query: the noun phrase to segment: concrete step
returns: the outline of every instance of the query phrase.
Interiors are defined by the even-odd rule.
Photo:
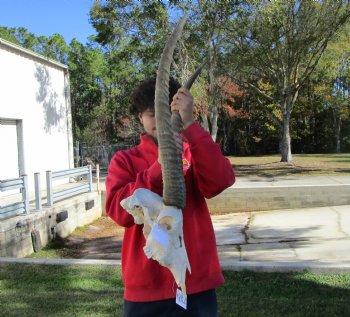
[[[219,195],[211,199],[207,200],[209,208],[213,213],[222,213],[239,212],[260,211],[286,209],[293,209],[319,207],[338,205],[350,205],[350,176],[344,176],[332,177],[326,176],[318,176],[314,177],[284,177],[262,178],[263,177],[237,179],[236,184],[227,189]]]
[[[222,266],[226,266],[236,262],[283,263],[310,263],[322,265],[327,264],[345,264],[350,265],[350,205],[292,210],[281,210],[265,212],[237,213],[226,215],[213,216],[213,223],[216,234],[219,255]]]

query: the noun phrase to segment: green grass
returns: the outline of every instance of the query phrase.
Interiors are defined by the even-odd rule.
[[[293,163],[280,163],[280,155],[257,156],[237,157],[231,156],[229,158],[236,171],[236,175],[240,177],[259,176],[267,177],[282,176],[311,176],[328,175],[332,176],[337,175],[350,175],[350,153],[341,153],[337,154],[297,154],[293,155]]]
[[[220,310],[220,316],[266,316],[270,317],[279,316],[350,316],[350,274],[336,275],[319,275],[308,273],[291,274],[283,273],[279,273],[225,272],[226,284],[218,290],[218,298]]]
[[[62,317],[69,316],[121,316],[123,299],[123,286],[119,267],[61,266],[22,264],[0,264],[0,316],[58,316]],[[238,316],[337,316],[350,316],[350,274],[332,275],[319,275],[308,273],[263,273],[241,272],[224,272],[226,284],[218,289],[219,316],[223,317]]]
[[[22,264],[6,264],[0,266],[0,316],[26,316],[30,317],[49,316],[65,317],[80,316],[121,316],[123,288],[120,276],[120,269],[115,267],[103,267],[53,266]]]

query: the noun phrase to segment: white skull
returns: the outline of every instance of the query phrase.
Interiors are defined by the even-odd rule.
[[[188,259],[183,237],[183,217],[181,209],[171,206],[165,206],[160,196],[146,189],[140,188],[135,191],[133,195],[121,201],[121,206],[133,216],[136,224],[144,224],[143,233],[146,239],[146,244],[143,250],[148,259],[152,258],[157,261],[163,266],[167,267],[172,273],[177,284],[181,289],[184,294],[186,294],[185,278],[187,269],[191,273],[190,265]]]

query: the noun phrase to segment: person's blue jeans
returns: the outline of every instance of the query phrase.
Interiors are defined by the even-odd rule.
[[[217,317],[217,302],[215,289],[187,296],[187,310],[185,310],[176,304],[175,299],[166,300],[151,302],[136,302],[124,301],[124,312],[123,317]]]

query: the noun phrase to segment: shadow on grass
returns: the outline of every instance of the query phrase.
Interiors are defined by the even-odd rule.
[[[347,157],[337,156],[336,159],[334,158],[329,159],[329,162],[344,163],[350,163],[350,157]]]
[[[305,175],[325,173],[323,169],[312,168],[298,167],[291,165],[286,165],[282,167],[271,164],[264,164],[259,166],[253,165],[234,165],[232,166],[234,169],[237,177],[244,177],[253,176],[270,178],[284,176]],[[350,173],[350,168],[349,171]]]
[[[333,153],[328,154],[296,154],[295,157],[300,158],[298,157],[313,158],[313,157],[325,159],[331,161],[335,159],[345,159],[345,162],[346,161],[350,161],[350,153],[338,153],[340,154],[335,153]],[[344,160],[341,160],[342,163]]]
[[[75,242],[71,238],[65,246],[66,250],[70,250],[70,254],[66,254],[65,257],[81,258],[96,259],[108,259],[121,260],[121,252],[122,244],[122,240],[113,236],[109,237],[94,238],[86,239],[81,242]]]
[[[220,316],[230,317],[233,316],[270,316],[350,316],[350,275],[319,275],[308,273],[264,273],[242,272],[231,272],[225,271],[225,276],[226,282],[224,286],[218,289],[218,300]]]
[[[22,264],[1,264],[0,269],[0,288],[1,316],[52,316],[56,317],[76,316],[80,317],[93,316],[121,316],[123,301],[122,295],[123,291],[120,269],[113,267],[87,267],[57,266]],[[217,290],[220,317],[242,316],[349,316],[350,310],[350,274],[342,275],[319,275],[307,273],[268,273],[234,272],[225,271],[224,273],[226,284]]]
[[[350,174],[350,168],[330,168],[326,169],[322,168],[310,167],[299,166],[291,164],[285,163],[265,163],[267,164],[255,165],[241,165],[233,164],[232,166],[235,171],[236,177],[247,177],[252,176],[269,178],[287,176],[310,176],[329,175]]]
[[[235,169],[237,176],[251,176],[272,177],[296,175],[299,176],[330,175],[350,174],[350,169],[347,165],[350,161],[350,153],[342,153],[338,154],[295,154],[293,163],[280,162],[279,157],[275,156],[263,156],[247,157],[245,160],[244,157],[236,158],[231,156],[232,167]]]
[[[339,173],[345,173],[349,174],[350,172],[350,168],[348,169],[338,169],[334,172]]]
[[[0,264],[0,295],[1,309],[0,316],[58,316],[62,317],[79,316],[120,316],[122,304],[123,286],[120,277],[120,269],[115,267],[80,267],[25,264]]]
[[[49,257],[58,258],[74,258],[79,259],[83,258],[88,259],[107,259],[120,260],[121,256],[122,240],[116,236],[104,237],[98,237],[90,238],[83,235],[79,237],[69,237],[65,239],[58,237],[48,243],[49,244],[37,252],[30,255],[31,258],[45,258]]]

